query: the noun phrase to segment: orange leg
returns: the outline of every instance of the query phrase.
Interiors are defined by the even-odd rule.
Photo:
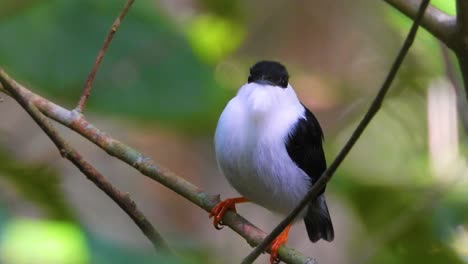
[[[271,264],[275,263],[279,263],[278,255],[278,251],[281,246],[286,243],[291,226],[291,224],[289,224],[273,241],[270,247],[271,251],[270,256],[270,262]]]
[[[214,217],[213,222],[214,227],[219,230],[222,229],[223,224],[221,220],[226,211],[230,209],[236,212],[236,209],[235,204],[240,203],[248,202],[247,198],[241,197],[237,197],[239,198],[233,198],[222,201],[215,206],[212,210],[209,215],[209,218]]]

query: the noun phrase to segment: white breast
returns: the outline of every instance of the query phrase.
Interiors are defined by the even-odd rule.
[[[292,161],[287,152],[285,144],[289,133],[299,118],[304,116],[304,109],[290,85],[285,89],[278,87],[251,83],[243,86],[235,97],[228,103],[219,120],[215,136],[215,147],[218,163],[222,171],[232,186],[244,197],[272,211],[284,214],[289,213],[310,188],[309,177]]]

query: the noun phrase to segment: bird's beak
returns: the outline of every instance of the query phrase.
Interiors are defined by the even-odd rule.
[[[272,82],[268,80],[260,79],[261,80],[256,80],[255,83],[263,85],[268,85],[275,86],[277,85]]]

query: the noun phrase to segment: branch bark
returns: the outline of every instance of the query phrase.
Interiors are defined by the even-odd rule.
[[[314,183],[313,187],[301,201],[297,207],[276,227],[274,229],[242,262],[244,264],[252,263],[272,242],[299,214],[324,188],[342,162],[360,137],[367,126],[379,110],[394,78],[415,38],[420,23],[430,0],[423,0],[420,5],[416,16],[412,26],[392,66],[377,95],[374,99],[369,109],[352,134],[350,138],[342,149],[338,154],[333,162],[321,176],[318,181]]]
[[[1,82],[4,88],[28,113],[53,142],[59,151],[62,157],[67,159],[71,162],[90,180],[99,188],[103,191],[123,210],[127,213],[144,234],[152,243],[154,247],[162,252],[170,252],[168,245],[162,237],[156,230],[141,211],[137,207],[134,201],[130,198],[129,194],[124,193],[119,190],[108,181],[105,176],[98,171],[89,163],[61,137],[50,122],[37,108],[28,97],[24,96],[21,92],[21,88],[0,69]]]
[[[429,6],[421,22],[421,26],[430,32],[434,36],[451,48],[453,49],[457,46],[456,37],[457,30],[456,23],[456,18],[447,14],[436,8],[432,6]],[[414,20],[417,14],[418,9],[422,1],[420,0],[383,0],[402,13],[413,20]],[[464,2],[463,0],[460,2]]]
[[[463,0],[457,0],[456,3],[456,13],[457,11],[456,21],[458,28],[458,33],[462,35],[468,35],[468,2]],[[468,40],[463,40],[463,41],[466,46],[466,42],[468,42]]]
[[[465,88],[465,95],[462,97],[468,100],[468,2],[464,0],[457,0],[456,4],[457,16],[457,20],[456,18],[457,24],[457,45],[454,50],[457,56]]]
[[[206,211],[210,212],[215,205],[220,202],[219,195],[210,195],[191,183],[167,169],[161,166],[156,165],[153,161],[136,150],[115,139],[103,132],[87,121],[81,113],[75,110],[70,111],[32,92],[12,79],[4,72],[0,70],[0,82],[5,85],[16,85],[19,94],[39,109],[43,114],[52,119],[73,130],[98,146],[110,155],[119,159],[133,167],[139,171],[144,175],[162,184],[180,195]],[[228,211],[223,218],[223,224],[230,227],[234,231],[246,239],[247,242],[253,247],[259,244],[265,238],[266,233],[261,230],[244,218],[233,211]],[[305,256],[296,250],[286,247],[281,247],[279,251],[279,256],[284,262],[294,264],[317,264],[316,260]],[[0,91],[5,91],[0,85]]]

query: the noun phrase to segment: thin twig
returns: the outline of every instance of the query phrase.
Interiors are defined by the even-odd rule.
[[[77,112],[83,112],[86,102],[91,92],[92,87],[94,79],[101,63],[110,43],[111,42],[121,23],[134,1],[135,0],[128,0],[125,5],[123,9],[112,25],[110,30],[105,40],[101,49],[98,54],[95,62],[88,76],[84,86],[83,91],[76,108]]]
[[[360,137],[367,126],[378,111],[393,80],[415,38],[416,33],[425,10],[431,0],[423,0],[420,6],[416,17],[403,45],[398,54],[388,74],[377,95],[373,101],[369,109],[343,148],[339,153],[333,162],[314,185],[308,193],[301,201],[297,207],[264,239],[261,244],[256,247],[242,262],[244,264],[253,262],[271,243],[284,229],[287,225],[291,223],[296,216],[312,201],[325,186],[346,156]]]
[[[453,66],[453,62],[451,61],[449,51],[447,47],[442,43],[440,43],[441,51],[443,59],[445,70],[446,75],[448,80],[449,80],[453,87],[456,97],[458,114],[461,122],[464,128],[465,134],[468,134],[468,101],[464,100],[463,91],[462,85],[457,77],[455,70]]]
[[[457,30],[456,23],[456,18],[443,12],[435,7],[430,5],[428,7],[420,24],[420,26],[424,28],[437,38],[448,46],[453,49],[456,45],[457,40],[456,39]],[[417,14],[419,7],[421,3],[421,0],[383,0],[405,15],[414,20]]]
[[[121,160],[136,169],[149,178],[162,184],[206,211],[210,212],[214,206],[220,202],[219,195],[210,195],[188,181],[172,172],[160,166],[156,165],[153,161],[136,150],[113,138],[100,130],[85,119],[83,115],[76,111],[70,111],[32,92],[28,89],[12,79],[4,72],[0,71],[0,82],[6,82],[19,88],[18,90],[22,96],[34,104],[43,114],[56,121],[73,130],[98,146],[109,154]],[[244,238],[252,246],[258,245],[267,235],[261,230],[241,216],[232,211],[228,211],[223,218],[223,223]],[[315,260],[302,254],[295,250],[284,246],[280,248],[279,253],[280,258],[287,263],[296,264],[317,264]]]
[[[167,244],[159,233],[155,229],[142,212],[137,207],[135,203],[127,193],[123,193],[114,186],[99,172],[89,163],[61,137],[50,122],[27,97],[23,96],[19,88],[13,80],[4,79],[6,75],[0,68],[0,74],[3,78],[0,80],[5,88],[11,95],[28,113],[53,142],[56,146],[62,156],[70,161],[90,180],[103,191],[127,213],[144,234],[151,242],[156,249],[165,252],[170,252]]]

